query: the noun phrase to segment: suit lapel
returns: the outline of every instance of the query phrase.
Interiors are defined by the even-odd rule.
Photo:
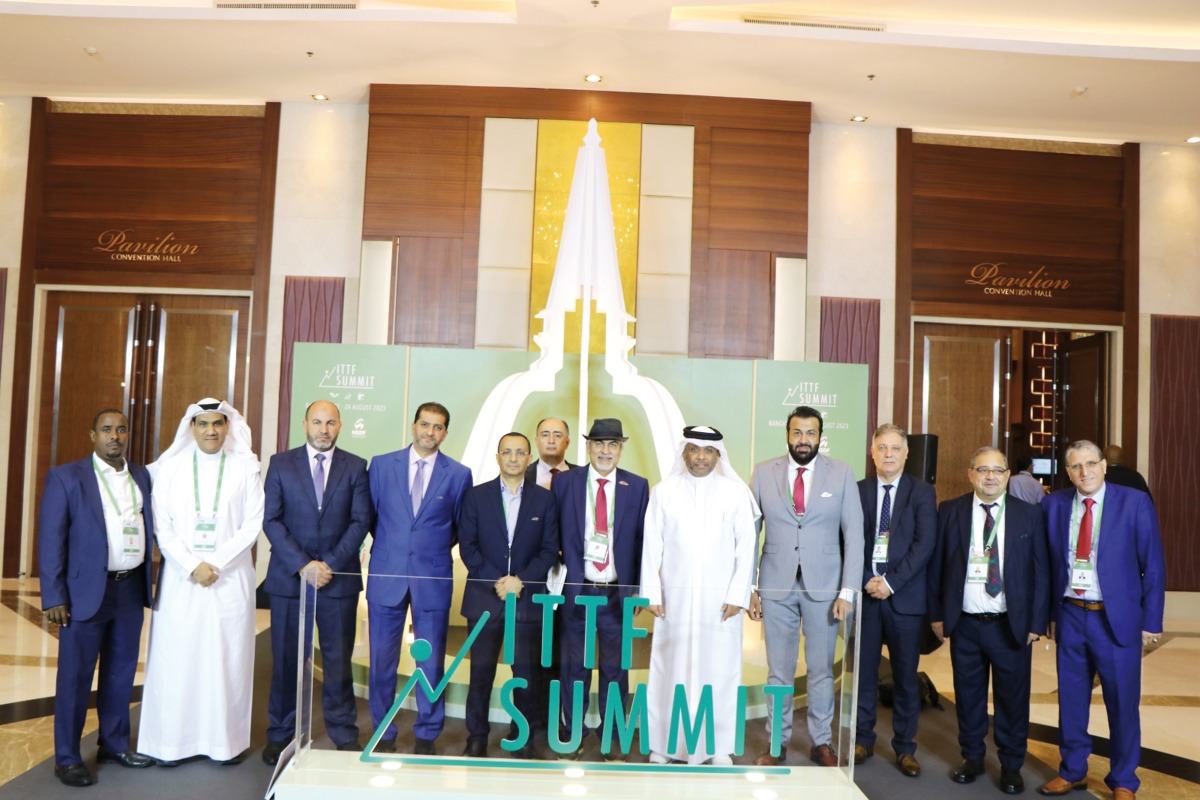
[[[101,531],[107,543],[107,537],[103,505],[104,501],[101,496],[92,455],[88,458],[79,463],[79,475],[83,490],[96,517],[98,524],[97,529]]]
[[[329,501],[345,474],[347,465],[345,456],[336,456],[331,459],[330,468],[327,475],[321,506],[321,514],[328,505]]]
[[[442,487],[447,477],[448,464],[445,456],[439,452],[435,457],[433,467],[430,472],[421,503],[421,512],[435,498]]]
[[[411,446],[398,452],[396,456],[396,470],[398,487],[401,497],[401,505],[407,512],[410,520],[414,520],[411,499],[411,490],[409,484],[409,467],[411,455]]]

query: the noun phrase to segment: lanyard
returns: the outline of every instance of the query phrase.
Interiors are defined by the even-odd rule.
[[[611,478],[606,479],[614,486],[611,496],[611,502],[608,503],[607,516],[607,528],[606,533],[611,534],[613,530],[615,515],[615,481]],[[593,522],[593,529],[595,529],[596,493],[596,482],[589,477],[589,496]],[[615,475],[615,470],[609,474]]]
[[[1082,518],[1081,505],[1078,492],[1073,499],[1070,530],[1071,535],[1069,556],[1071,560],[1075,560],[1078,544],[1079,529]],[[1093,517],[1091,553],[1096,553],[1098,545],[1103,504],[1099,501],[1095,501],[1093,508]]]
[[[984,546],[983,551],[985,552],[991,548],[996,538],[1000,525],[1000,523],[1006,509],[1007,494],[1003,499],[999,504],[1000,507],[995,518],[990,536]],[[974,544],[975,537],[974,533],[976,524],[984,524],[976,519],[973,523],[972,530],[972,544]],[[982,539],[982,531],[979,538]]]
[[[195,502],[195,513],[198,518],[201,512],[200,505],[200,492],[198,476],[198,457],[196,451],[193,451],[194,498]],[[221,492],[226,455],[222,452],[220,461],[216,491],[214,498],[213,509],[213,517],[217,515],[219,499]]]
[[[96,473],[105,489],[118,518],[123,517],[119,504],[112,489],[100,468],[93,459],[93,466]],[[134,516],[140,515],[141,511],[138,503],[139,499],[138,491],[130,470],[126,472],[131,488],[131,511]]]

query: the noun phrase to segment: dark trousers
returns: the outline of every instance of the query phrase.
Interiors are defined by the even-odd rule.
[[[1141,784],[1135,773],[1140,755],[1140,704],[1142,644],[1127,647],[1118,645],[1103,611],[1089,611],[1067,603],[1062,603],[1057,626],[1057,669],[1059,689],[1060,775],[1071,781],[1083,780],[1088,774],[1087,762],[1092,750],[1092,740],[1088,728],[1094,677],[1098,674],[1108,716],[1110,735],[1110,770],[1104,781],[1111,788],[1123,787],[1136,792]]]
[[[896,613],[890,600],[878,600],[864,595],[862,602],[862,616],[859,646],[858,708],[856,740],[867,748],[874,746],[879,674],[883,644],[887,644],[894,685],[892,748],[897,755],[916,752],[915,736],[917,732],[921,705],[917,675],[920,655],[920,637],[924,616]]]
[[[988,727],[988,693],[990,672],[994,715],[994,741],[1001,764],[1005,769],[1020,770],[1025,757],[1028,737],[1032,648],[1015,640],[1007,617],[986,621],[964,616],[959,619],[952,633],[950,646],[961,752],[964,759],[982,761],[986,753],[985,739]]]
[[[444,673],[449,608],[424,609],[414,605],[409,591],[397,606],[369,603],[368,613],[370,644],[369,705],[373,724],[377,729],[393,704],[396,694],[397,672],[409,605],[413,606],[413,631],[416,639],[430,643],[430,656],[417,662],[431,688],[436,691]],[[433,699],[418,685],[414,685],[418,712],[413,731],[415,738],[433,741],[444,727],[445,703],[444,693]],[[398,733],[394,723],[390,723],[382,738],[395,739]]]
[[[602,721],[607,706],[610,687],[614,686],[619,693],[622,708],[626,707],[628,695],[628,673],[620,667],[622,632],[622,605],[617,589],[584,585],[580,594],[607,596],[607,603],[595,611],[598,645],[596,654],[599,670],[600,685],[598,689],[599,713]],[[574,682],[582,681],[582,709],[586,716],[591,684],[591,668],[584,668],[585,624],[585,608],[568,600],[563,610],[565,634],[562,652],[561,691],[564,727],[560,731],[560,740],[567,740],[574,725],[572,700]],[[586,735],[586,726],[581,722],[581,727]]]
[[[331,598],[317,591],[315,610],[322,671],[322,705],[327,732],[334,743],[339,745],[357,741],[359,736],[351,663],[355,637],[358,595]],[[269,595],[271,617],[272,675],[269,699],[267,737],[269,742],[286,743],[295,735],[299,643],[298,624],[300,609],[299,598]],[[311,652],[313,633],[310,627],[306,631],[305,653]]]
[[[130,702],[138,658],[146,597],[145,582],[140,568],[123,581],[107,580],[102,602],[97,612],[87,620],[72,619],[59,632],[58,663],[54,709],[55,764],[61,766],[81,764],[80,742],[90,698],[92,681],[99,660],[97,704],[100,746],[120,754],[130,749]]]
[[[470,653],[470,681],[466,701],[465,722],[469,739],[486,739],[490,732],[489,714],[498,661],[503,647],[504,616],[491,616],[472,645]],[[540,634],[540,624],[518,622],[515,627],[513,676],[527,680],[527,689],[514,691],[513,699],[517,708],[532,724],[536,697],[540,697],[539,682],[535,668],[538,657],[537,638]],[[468,630],[474,630],[478,622],[477,618],[468,620]]]

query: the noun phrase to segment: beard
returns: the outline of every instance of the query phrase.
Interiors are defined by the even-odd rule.
[[[815,458],[819,451],[819,447],[813,446],[806,444],[789,445],[789,452],[793,460],[800,466],[806,466]]]

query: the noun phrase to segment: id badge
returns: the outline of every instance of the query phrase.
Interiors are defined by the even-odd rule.
[[[193,543],[193,550],[200,552],[214,552],[216,547],[216,531],[217,525],[215,516],[201,516],[196,518]]]
[[[872,562],[886,562],[888,557],[888,538],[884,536],[877,536],[875,539],[872,554]]]
[[[126,518],[122,520],[122,551],[125,556],[140,556],[144,555],[143,546],[143,539],[136,519]]]
[[[973,556],[969,559],[967,567],[967,582],[970,584],[985,584],[987,580],[988,567],[989,561],[988,557],[986,556]]]
[[[1071,573],[1071,581],[1070,588],[1076,590],[1087,591],[1095,588],[1095,569],[1093,564],[1089,561],[1077,561],[1073,562]]]
[[[588,539],[586,544],[585,559],[596,564],[601,564],[608,560],[609,548],[609,535],[605,532],[595,531]]]

